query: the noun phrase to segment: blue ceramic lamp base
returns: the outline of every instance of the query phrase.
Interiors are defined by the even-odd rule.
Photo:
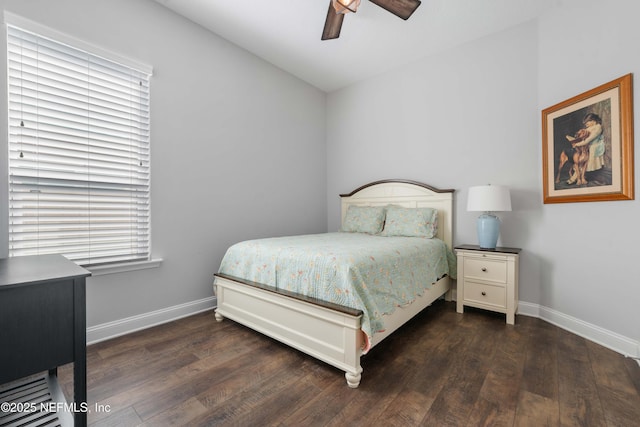
[[[489,213],[484,213],[477,218],[477,231],[479,246],[484,249],[495,249],[496,247],[500,229],[500,222],[499,218]]]

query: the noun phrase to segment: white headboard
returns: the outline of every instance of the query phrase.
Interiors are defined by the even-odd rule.
[[[370,183],[362,186],[348,194],[341,194],[342,206],[342,213],[341,217],[343,222],[347,210],[350,205],[367,206],[376,206],[392,204],[407,207],[430,207],[438,210],[438,226],[437,237],[446,242],[451,249],[453,242],[453,189],[437,189],[428,185],[417,182],[405,180],[383,180]]]

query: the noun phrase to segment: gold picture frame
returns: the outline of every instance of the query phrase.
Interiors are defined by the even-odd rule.
[[[542,115],[543,167],[543,203],[589,202],[594,201],[634,200],[633,139],[633,103],[632,74],[628,74],[543,110]]]

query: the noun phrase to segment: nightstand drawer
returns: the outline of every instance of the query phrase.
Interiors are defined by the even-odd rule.
[[[464,257],[464,274],[465,278],[470,278],[480,280],[484,280],[502,283],[507,283],[507,263],[503,261],[480,258],[474,258]]]
[[[464,301],[467,302],[478,303],[502,308],[506,308],[506,288],[498,285],[490,285],[468,281],[465,283],[464,292]]]

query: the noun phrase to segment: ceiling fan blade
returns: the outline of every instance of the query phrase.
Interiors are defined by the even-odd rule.
[[[381,7],[399,17],[405,20],[407,20],[418,7],[420,6],[421,2],[420,0],[369,0],[373,3]]]
[[[345,15],[341,13],[336,13],[331,1],[329,1],[329,7],[322,35],[321,40],[335,39],[339,37],[343,20]]]

